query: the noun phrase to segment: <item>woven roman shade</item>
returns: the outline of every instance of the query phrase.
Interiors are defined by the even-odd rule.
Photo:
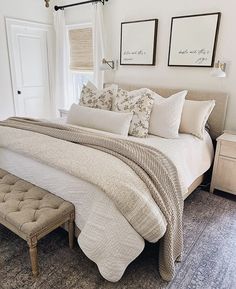
[[[79,29],[73,29],[69,30],[70,50],[70,69],[80,71],[92,71],[93,69],[93,41],[92,28],[83,28]]]

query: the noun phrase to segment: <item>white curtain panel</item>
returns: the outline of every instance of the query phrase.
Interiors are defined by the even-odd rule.
[[[56,39],[55,46],[56,44],[55,73],[55,105],[54,105],[57,114],[59,109],[68,108],[73,101],[69,98],[74,96],[69,92],[69,79],[70,75],[69,70],[69,47],[68,32],[66,27],[65,20],[64,10],[59,10],[54,12],[54,26],[56,35]]]
[[[103,4],[100,2],[96,2],[98,3],[93,4],[93,35],[94,55],[94,82],[98,89],[102,89],[103,88],[104,80],[104,72],[100,70],[101,63],[102,65],[102,60],[105,56],[105,42],[104,40],[105,36],[104,32],[103,11]]]

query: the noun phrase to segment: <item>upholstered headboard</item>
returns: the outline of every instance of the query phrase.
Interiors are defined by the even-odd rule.
[[[188,94],[186,98],[186,99],[193,100],[203,101],[204,100],[214,100],[216,101],[216,105],[210,117],[208,122],[210,126],[210,133],[212,138],[215,139],[223,133],[225,125],[226,113],[228,101],[228,96],[226,93],[206,91],[188,90]],[[158,88],[154,87],[146,86],[164,97],[167,97],[179,91],[181,91],[181,89]],[[118,84],[120,88],[121,88],[125,89],[129,91],[133,90],[138,89],[145,86],[138,85],[124,84]]]

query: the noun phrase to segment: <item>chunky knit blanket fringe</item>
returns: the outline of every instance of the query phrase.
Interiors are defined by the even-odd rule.
[[[160,241],[159,264],[159,271],[161,276],[164,280],[169,281],[174,277],[175,271],[175,261],[179,261],[181,257],[183,246],[182,219],[183,206],[182,189],[179,180],[176,168],[170,160],[162,153],[154,148],[118,137],[113,137],[89,131],[69,125],[62,125],[49,122],[25,118],[20,118],[14,117],[0,122],[0,126],[3,126],[17,129],[30,131],[63,140],[94,148],[115,156],[130,166],[146,185],[150,191],[152,197],[166,219],[167,225],[166,231],[164,236]],[[106,193],[125,217],[126,212],[122,208],[122,201],[118,194],[111,194],[110,196],[108,191]],[[137,222],[131,223],[132,221],[128,220],[134,228],[138,231],[138,227]]]

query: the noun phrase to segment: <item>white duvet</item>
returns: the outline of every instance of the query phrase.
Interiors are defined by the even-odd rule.
[[[104,238],[107,245],[105,251],[100,249],[99,246],[93,252],[93,260],[97,265],[103,277],[108,280],[114,282],[119,280],[122,276],[126,268],[142,251],[144,247],[144,240],[132,227],[117,209],[103,191],[96,186],[92,184],[72,176],[64,172],[41,163],[37,161],[0,147],[0,167],[15,175],[49,191],[71,202],[75,205],[76,211],[75,222],[79,229],[86,230],[85,224],[92,223],[96,232],[97,239],[101,236],[101,241],[104,242]],[[143,139],[132,137],[128,138],[132,140],[150,145],[158,149],[167,155],[173,162],[177,168],[180,179],[186,191],[191,184],[210,167],[213,159],[213,148],[211,139],[206,131],[204,141],[190,135],[181,134],[178,139],[165,139],[153,136]],[[78,241],[81,246],[82,250],[88,252],[90,248],[90,242],[93,243],[93,240],[86,240],[86,242],[80,243],[80,237]]]

